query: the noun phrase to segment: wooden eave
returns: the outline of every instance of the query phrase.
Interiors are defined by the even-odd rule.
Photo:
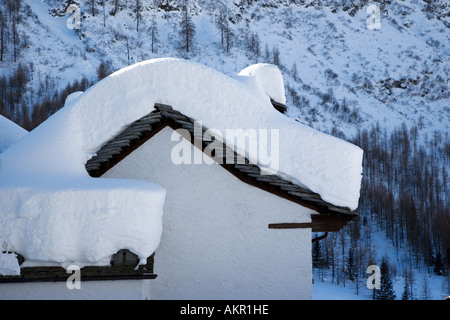
[[[231,151],[234,156],[234,160],[232,164],[224,158],[218,161],[220,165],[240,180],[246,183],[316,211],[319,215],[312,215],[312,222],[308,224],[297,224],[298,227],[311,228],[313,232],[319,232],[338,231],[349,222],[359,219],[358,214],[350,209],[333,205],[323,200],[320,195],[286,180],[276,175],[262,175],[259,167],[250,163],[246,158],[244,163],[235,160],[244,158]],[[99,178],[167,126],[175,130],[184,128],[190,135],[190,141],[197,147],[201,147],[202,152],[212,142],[194,136],[199,128],[195,128],[195,120],[190,118],[175,110],[171,106],[160,104],[155,104],[155,111],[131,124],[118,135],[101,147],[94,157],[86,163],[86,170],[92,177]],[[224,157],[231,152],[229,148],[222,143],[222,147],[228,152],[223,152]],[[272,101],[277,109],[284,110],[281,105]],[[208,129],[200,127],[202,134]]]
[[[21,268],[21,276],[0,276],[0,283],[15,283],[38,282],[66,282],[72,273],[68,272],[63,267],[27,267]],[[145,272],[133,269],[127,270],[116,270],[111,267],[85,267],[80,270],[80,281],[108,281],[131,280],[139,280],[154,279],[158,276],[150,272]]]
[[[116,266],[112,265],[108,266],[87,266],[80,269],[80,281],[102,281],[137,280],[154,279],[158,276],[153,273],[154,259],[154,254],[147,259],[147,264],[136,266],[131,265]],[[15,283],[38,282],[66,282],[73,272],[69,272],[65,269],[61,267],[45,266],[36,266],[32,267],[21,267],[21,274],[18,276],[0,276],[0,283]],[[22,265],[25,260],[20,254],[16,253],[19,265]]]
[[[273,230],[282,229],[298,229],[311,228],[313,232],[337,232],[343,227],[351,220],[347,220],[341,217],[331,215],[323,214],[317,214],[311,216],[311,223],[298,223],[292,222],[272,224],[269,225],[269,229],[275,229]]]
[[[287,112],[287,107],[283,104],[279,103],[272,99],[271,98],[271,102],[274,108],[281,113],[284,114]]]

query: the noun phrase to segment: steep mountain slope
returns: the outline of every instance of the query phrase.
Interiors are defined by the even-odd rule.
[[[69,83],[84,77],[95,81],[97,69],[101,61],[107,62],[108,70],[116,70],[133,63],[155,57],[179,56],[198,61],[232,75],[251,63],[262,62],[274,62],[274,56],[284,74],[289,94],[289,115],[322,130],[353,135],[356,128],[377,122],[388,127],[397,126],[404,121],[410,125],[420,120],[421,128],[430,132],[434,130],[448,131],[450,113],[447,102],[449,97],[448,86],[449,33],[447,20],[428,19],[425,1],[413,0],[380,4],[380,29],[369,29],[367,20],[374,15],[365,5],[352,10],[344,5],[312,5],[314,1],[300,1],[296,4],[287,1],[229,2],[189,1],[189,14],[196,28],[192,52],[186,53],[181,49],[180,24],[183,14],[183,6],[175,1],[140,1],[140,14],[137,20],[135,1],[121,1],[116,13],[113,1],[106,1],[104,10],[100,2],[92,9],[89,1],[81,5],[81,30],[68,30],[67,23],[71,16],[65,12],[70,2],[23,0],[23,19],[19,25],[19,33],[28,40],[17,62],[34,64],[34,75],[29,84],[32,93],[28,101],[37,101],[52,90],[60,90]],[[229,53],[221,42],[223,33],[218,25],[221,14],[226,16],[226,26],[231,32]],[[1,63],[2,72],[10,71],[18,63]]]

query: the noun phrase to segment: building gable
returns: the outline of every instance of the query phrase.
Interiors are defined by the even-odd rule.
[[[226,151],[222,152],[223,158],[233,154],[234,160],[224,159],[215,159],[221,166],[240,180],[246,183],[316,211],[318,215],[312,215],[312,223],[298,224],[289,223],[268,225],[272,229],[311,228],[313,232],[333,232],[338,231],[349,222],[358,218],[358,214],[350,209],[336,206],[325,201],[317,194],[301,186],[292,183],[276,175],[262,175],[259,167],[244,159],[226,146],[221,145]],[[189,140],[204,151],[212,141],[204,141],[203,134],[208,130],[204,127],[200,128],[201,137],[197,136],[199,131],[194,120],[173,109],[170,105],[156,104],[155,111],[131,124],[118,135],[103,146],[86,164],[86,169],[91,176],[99,178],[151,138],[167,126],[175,130],[184,128],[190,135]],[[283,113],[283,106],[278,103],[272,102],[277,110]]]

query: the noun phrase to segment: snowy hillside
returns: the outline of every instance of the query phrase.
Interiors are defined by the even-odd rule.
[[[323,244],[324,255],[348,247],[356,238],[366,252],[362,264],[371,259],[378,263],[385,251],[364,249],[363,244],[372,244],[372,239],[361,240],[361,234],[385,233],[385,245],[396,243],[396,258],[390,253],[400,278],[406,265],[414,260],[414,266],[431,273],[439,252],[449,261],[447,237],[450,233],[448,200],[450,140],[448,135],[450,123],[449,63],[450,59],[450,2],[443,1],[406,0],[402,1],[262,0],[258,1],[168,0],[110,0],[102,1],[24,0],[18,1],[2,0],[0,23],[2,37],[0,71],[0,113],[29,129],[34,128],[63,105],[66,96],[73,91],[84,91],[91,85],[112,72],[141,61],[162,57],[179,57],[196,61],[231,76],[253,63],[266,62],[278,65],[284,76],[288,111],[287,115],[304,124],[358,144],[366,151],[365,180],[362,192],[361,223],[348,229],[343,235],[334,235]],[[76,12],[66,13],[70,3],[80,7],[81,29],[69,29],[67,25],[75,22]],[[417,211],[412,225],[403,215],[403,211]],[[335,264],[343,270],[348,250]],[[417,244],[412,239],[411,224],[417,232]],[[407,255],[423,257],[405,261]],[[365,264],[359,273],[365,274]],[[358,236],[353,235],[358,227]]]
[[[138,21],[134,1],[119,1],[120,5],[114,15],[114,1],[107,1],[104,8],[98,2],[93,11],[88,1],[81,3],[81,30],[69,30],[66,25],[71,14],[66,14],[67,2],[28,0],[22,2],[23,19],[17,27],[19,36],[24,38],[24,47],[15,61],[25,64],[33,63],[33,74],[28,84],[27,102],[37,102],[44,95],[52,95],[54,90],[62,90],[67,84],[85,77],[95,82],[100,63],[104,61],[110,71],[150,58],[173,56],[186,57],[232,75],[253,62],[275,62],[283,69],[289,91],[289,115],[324,131],[336,130],[348,135],[354,134],[356,128],[378,122],[385,127],[397,126],[404,121],[410,125],[420,119],[424,131],[448,130],[449,121],[448,98],[448,55],[449,49],[448,17],[440,20],[427,18],[426,3],[419,0],[397,1],[380,6],[380,30],[368,29],[367,22],[371,14],[364,5],[353,11],[345,6],[295,4],[287,5],[287,1],[268,0],[261,3],[222,3],[215,1],[189,1],[189,14],[195,27],[190,53],[183,51],[180,36],[180,25],[183,17],[182,6],[175,1],[141,1],[141,13]],[[3,73],[12,72],[18,63],[2,63]],[[5,60],[14,60],[9,49]],[[221,21],[227,25],[225,29],[217,24]],[[231,43],[227,52],[227,40]],[[221,15],[229,17],[223,21]]]

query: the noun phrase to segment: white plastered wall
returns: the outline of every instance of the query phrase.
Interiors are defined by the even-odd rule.
[[[78,289],[74,288],[69,278],[72,274],[68,272],[69,288],[66,282],[43,282],[21,283],[4,283],[0,284],[0,300],[142,300],[149,299],[149,287],[151,280],[104,281],[82,281]]]
[[[268,225],[272,223],[297,222],[310,222],[312,211],[297,204],[242,182],[217,164],[189,164],[175,165],[171,159],[172,150],[179,142],[171,140],[173,130],[167,127],[109,171],[104,177],[146,180],[163,186],[167,192],[163,221],[163,235],[155,257],[155,272],[158,276],[156,280],[150,281],[150,299],[312,299],[311,229],[280,230],[269,230]],[[185,141],[193,151],[202,155],[200,151]]]

